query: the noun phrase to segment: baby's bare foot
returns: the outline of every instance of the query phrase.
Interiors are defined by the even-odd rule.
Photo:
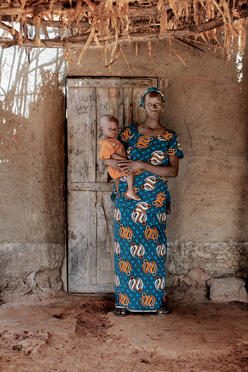
[[[136,200],[141,200],[141,199],[137,194],[136,195],[134,191],[127,191],[126,194],[128,198]]]

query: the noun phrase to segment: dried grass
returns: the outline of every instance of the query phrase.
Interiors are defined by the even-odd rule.
[[[22,45],[40,47],[61,47],[67,50],[74,47],[83,48],[76,62],[80,62],[89,47],[100,47],[104,48],[111,47],[110,60],[107,62],[107,53],[105,53],[107,66],[111,65],[122,54],[124,59],[123,50],[116,47],[122,42],[136,41],[136,56],[138,53],[138,41],[147,41],[149,57],[152,53],[151,40],[156,39],[169,39],[178,38],[187,40],[187,44],[196,41],[217,48],[221,48],[228,57],[233,46],[241,53],[245,47],[245,26],[248,15],[248,5],[246,0],[154,0],[150,1],[108,0],[95,1],[91,0],[77,1],[46,0],[42,1],[26,0],[0,0],[0,27],[12,37],[10,38],[0,37],[0,45],[4,46],[17,45]],[[47,30],[47,26],[53,27],[56,36],[51,36]],[[28,28],[34,28],[34,38],[28,37]],[[65,55],[70,60],[69,54],[65,51]],[[19,32],[17,26],[18,22],[20,26]],[[179,59],[183,61],[181,56],[177,55]]]

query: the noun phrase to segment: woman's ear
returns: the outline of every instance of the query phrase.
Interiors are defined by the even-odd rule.
[[[163,102],[162,104],[161,111],[163,111],[165,107],[165,103]]]

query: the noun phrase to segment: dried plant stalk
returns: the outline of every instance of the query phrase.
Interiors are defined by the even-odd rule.
[[[233,43],[239,51],[244,50],[245,38],[245,25],[248,14],[247,0],[155,0],[148,2],[141,0],[134,1],[128,0],[102,0],[66,1],[57,0],[45,1],[21,0],[13,2],[7,0],[1,0],[0,5],[0,27],[9,33],[13,38],[0,37],[0,45],[7,46],[15,44],[30,46],[39,46],[73,48],[74,46],[82,48],[78,61],[82,59],[88,47],[112,48],[110,60],[106,65],[112,64],[116,57],[117,45],[124,41],[141,41],[144,34],[144,41],[148,41],[148,51],[150,56],[151,50],[150,42],[154,39],[189,38],[193,41],[200,37],[206,45],[213,45],[217,48],[222,47],[226,54],[230,55]],[[28,27],[35,26],[35,34],[34,39],[28,37]],[[49,36],[46,26],[53,27],[55,37]],[[17,31],[16,23],[20,24],[20,32]],[[43,35],[41,40],[40,28],[43,28]],[[223,31],[223,35],[217,32],[218,28]]]

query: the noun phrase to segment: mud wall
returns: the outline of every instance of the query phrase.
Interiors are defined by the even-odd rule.
[[[17,74],[15,84],[4,93],[1,106],[1,134],[10,143],[1,147],[2,180],[0,185],[1,193],[1,212],[3,219],[1,226],[1,281],[3,298],[8,298],[17,293],[33,295],[56,294],[62,289],[61,277],[65,282],[64,244],[65,240],[64,165],[64,76],[151,76],[160,78],[161,87],[168,97],[162,121],[166,126],[177,131],[186,157],[180,161],[179,177],[170,181],[172,197],[172,213],[168,222],[168,284],[172,298],[183,299],[188,296],[199,301],[204,300],[207,291],[206,280],[211,277],[236,276],[246,279],[248,270],[247,257],[248,198],[246,188],[248,177],[247,171],[248,107],[247,103],[248,89],[248,42],[244,55],[233,54],[228,65],[219,54],[202,47],[203,51],[195,51],[175,42],[170,50],[168,42],[152,43],[152,53],[149,57],[146,44],[140,43],[137,57],[134,45],[123,46],[124,54],[110,68],[106,68],[103,53],[96,49],[88,51],[80,65],[66,63],[61,55],[52,57],[48,63],[40,51],[33,50],[31,65],[27,63],[28,57],[21,62],[26,64],[21,76],[23,81],[27,80],[33,63],[38,77],[31,96],[24,82],[20,85]],[[27,101],[28,113],[19,106],[13,114],[13,105],[18,95],[19,102]],[[2,52],[2,61],[7,58],[10,64],[14,51],[6,56]],[[20,49],[15,50],[16,57],[20,54]]]
[[[52,295],[56,294],[62,287],[60,271],[64,255],[65,206],[64,195],[64,95],[56,68],[56,61],[57,55],[53,56],[50,51],[45,57],[41,52],[34,51],[28,56],[23,49],[16,48],[2,52],[1,97],[0,115],[1,139],[0,159],[1,177],[0,187],[1,201],[0,249],[1,253],[0,274],[0,287],[2,298],[9,301],[17,297],[28,296],[32,297]]]

